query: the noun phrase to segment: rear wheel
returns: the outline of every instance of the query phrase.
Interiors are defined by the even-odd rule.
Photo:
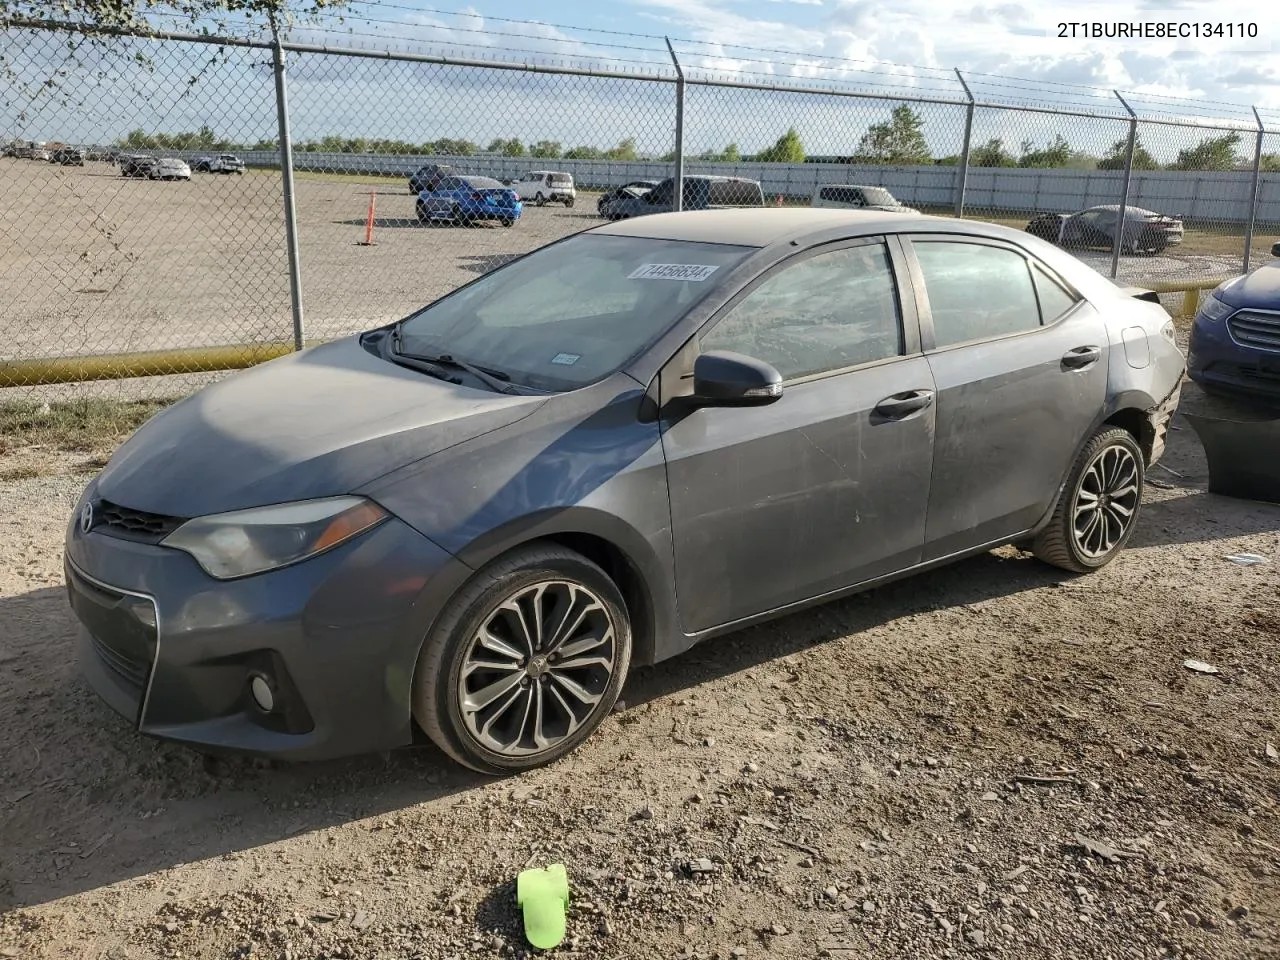
[[[1075,573],[1090,572],[1108,564],[1128,542],[1139,516],[1145,476],[1143,453],[1130,433],[1122,428],[1107,428],[1094,435],[1078,457],[1049,524],[1036,538],[1032,550],[1040,560]]]
[[[501,221],[501,225],[505,228],[509,228],[513,227],[515,220],[510,218],[506,218]]]
[[[512,773],[546,765],[575,750],[600,724],[612,708],[625,681],[631,654],[631,628],[619,589],[600,567],[573,551],[556,546],[531,546],[519,549],[482,570],[451,601],[422,648],[415,673],[411,703],[416,721],[434,742],[458,762],[486,774]]]
[[[538,192],[535,197],[535,204],[539,207],[545,206],[546,202],[545,196],[542,192]]]
[[[575,197],[571,196],[567,196],[565,202],[566,208],[572,208],[575,204]]]

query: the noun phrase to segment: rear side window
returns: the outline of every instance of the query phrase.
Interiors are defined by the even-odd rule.
[[[1032,264],[1032,273],[1041,311],[1042,322],[1046,324],[1052,323],[1070,310],[1078,302],[1078,298],[1053,279],[1036,264]]]
[[[760,186],[756,183],[748,181],[711,181],[709,186],[708,203],[712,205],[723,206],[762,206],[762,195]]]
[[[957,241],[912,241],[923,276],[932,316],[936,348],[940,348],[956,344],[993,338],[1038,328],[1041,324],[1040,310],[1028,262],[1022,255],[1004,248]]]
[[[861,193],[854,188],[846,187],[826,187],[821,190],[820,199],[825,201],[858,205],[862,205]]]
[[[814,255],[781,267],[733,307],[700,342],[700,350],[731,350],[771,363],[788,380],[886,359],[902,354],[901,324],[896,284],[886,245],[876,242]]]

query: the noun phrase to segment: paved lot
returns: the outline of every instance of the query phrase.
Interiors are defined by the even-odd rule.
[[[262,172],[226,177],[198,173],[191,182],[166,183],[123,179],[107,163],[68,168],[5,158],[0,163],[6,203],[0,210],[0,302],[0,360],[292,339],[278,177]],[[322,180],[303,174],[296,183],[307,338],[328,338],[394,319],[517,254],[596,224],[594,196],[584,196],[575,209],[530,207],[514,229],[425,227],[417,223],[408,189],[391,180],[374,188],[397,191],[377,197],[375,246],[362,246],[371,185],[351,180]],[[1135,281],[1229,275],[1239,268],[1233,256],[1184,256],[1125,258],[1122,275]],[[1104,271],[1110,267],[1107,253],[1086,253],[1082,257]]]

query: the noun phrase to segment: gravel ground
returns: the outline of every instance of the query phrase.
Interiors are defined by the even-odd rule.
[[[675,661],[633,674],[619,709],[581,750],[556,766],[515,779],[485,780],[459,770],[431,749],[301,767],[204,758],[183,748],[140,739],[79,681],[72,655],[73,623],[61,585],[61,529],[86,476],[68,474],[0,484],[0,958],[454,958],[527,956],[514,903],[514,877],[523,867],[564,861],[573,887],[568,938],[552,955],[587,958],[912,957],[1264,958],[1280,955],[1280,507],[1208,495],[1204,458],[1191,429],[1178,417],[1164,468],[1155,469],[1133,546],[1105,571],[1071,578],[1011,549],[702,645]],[[1244,551],[1270,557],[1270,564],[1238,566],[1225,558]],[[1188,658],[1214,665],[1212,676],[1186,668]]]

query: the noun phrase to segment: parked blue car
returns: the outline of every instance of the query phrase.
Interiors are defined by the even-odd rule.
[[[1203,386],[1280,401],[1280,263],[1279,259],[1221,285],[1206,298],[1195,319],[1189,342],[1188,374],[1192,380]],[[1280,242],[1272,246],[1272,255],[1280,258]]]
[[[505,227],[511,227],[521,215],[523,207],[516,192],[496,180],[484,176],[463,175],[446,177],[439,181],[434,190],[424,190],[419,194],[416,206],[417,217],[420,222],[429,223],[444,221],[467,225],[495,220]]]

